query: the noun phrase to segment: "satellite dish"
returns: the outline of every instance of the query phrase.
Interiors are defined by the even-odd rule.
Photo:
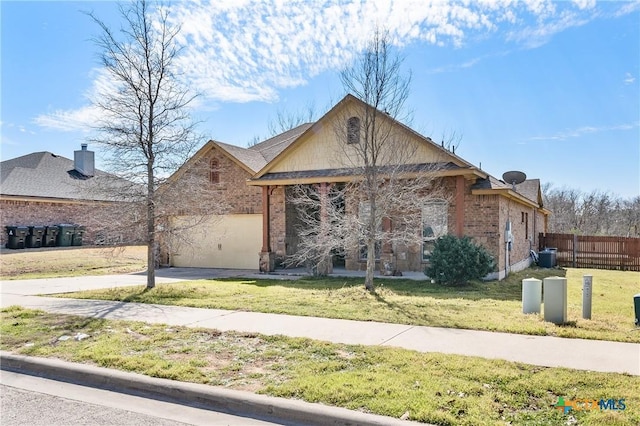
[[[509,183],[515,188],[515,185],[519,184],[525,181],[526,179],[526,174],[520,171],[509,171],[504,173],[502,177],[504,182]]]

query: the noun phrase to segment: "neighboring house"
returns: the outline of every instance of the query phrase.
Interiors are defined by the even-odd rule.
[[[73,160],[48,152],[37,152],[1,162],[0,202],[2,233],[2,244],[6,244],[7,236],[4,226],[43,226],[63,224],[78,224],[86,227],[86,232],[83,238],[83,244],[97,244],[139,241],[140,237],[130,225],[122,229],[118,229],[118,224],[123,223],[123,215],[134,214],[130,209],[122,208],[122,204],[111,201],[119,194],[105,192],[104,187],[122,186],[124,182],[95,168],[94,152],[88,150],[86,144],[82,144],[81,150],[75,151]]]
[[[249,148],[242,148],[213,141],[205,145],[176,175],[177,180],[196,163],[204,161],[210,166],[208,172],[200,172],[202,181],[217,188],[220,196],[230,201],[232,207],[227,213],[212,217],[211,225],[195,234],[190,249],[174,249],[169,255],[169,264],[182,266],[248,268],[269,271],[281,266],[286,257],[296,251],[298,222],[296,208],[287,200],[291,195],[290,187],[299,184],[321,185],[340,184],[353,178],[353,170],[336,162],[335,153],[340,144],[346,143],[336,130],[337,126],[350,126],[343,118],[357,115],[366,105],[351,95],[347,96],[316,122],[305,124]],[[538,246],[538,233],[546,231],[546,217],[550,212],[543,207],[539,180],[533,179],[514,186],[497,179],[451,152],[379,111],[380,120],[387,120],[416,146],[416,155],[406,164],[408,168],[437,164],[439,177],[447,194],[441,203],[431,204],[423,211],[423,229],[416,229],[416,234],[431,226],[431,213],[445,219],[438,226],[451,234],[471,237],[486,247],[496,260],[495,276],[502,278],[510,271],[521,270],[530,265],[530,250]],[[423,247],[398,248],[393,254],[398,271],[422,271],[428,260],[428,245],[434,243],[426,236]],[[357,251],[335,260],[350,270],[364,269],[366,261]],[[346,198],[346,209],[354,208]],[[510,244],[508,235],[508,227],[511,233]]]

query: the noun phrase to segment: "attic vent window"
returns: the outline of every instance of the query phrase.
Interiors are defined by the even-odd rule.
[[[357,117],[352,117],[347,120],[347,144],[354,144],[359,143],[360,139],[360,119]]]
[[[219,164],[218,160],[214,158],[210,160],[209,181],[213,184],[219,184],[220,182],[220,173]]]

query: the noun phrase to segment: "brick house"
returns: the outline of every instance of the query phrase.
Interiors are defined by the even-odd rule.
[[[291,187],[298,184],[317,185],[333,185],[347,182],[354,176],[333,154],[338,146],[345,143],[336,131],[339,126],[346,126],[367,106],[349,94],[316,122],[304,124],[249,148],[242,148],[213,141],[205,145],[176,175],[176,180],[198,161],[209,165],[209,170],[200,172],[202,184],[217,188],[219,196],[231,201],[232,207],[196,238],[190,250],[169,252],[170,264],[178,266],[243,267],[268,271],[281,266],[283,261],[296,250],[297,232],[297,212],[289,201]],[[444,219],[442,226],[449,234],[469,236],[486,247],[496,260],[495,277],[502,278],[509,272],[524,269],[530,265],[530,250],[538,245],[538,233],[546,231],[546,218],[550,212],[543,207],[539,180],[533,179],[514,185],[503,182],[420,134],[378,111],[380,120],[386,120],[416,146],[415,156],[405,164],[409,169],[437,163],[440,182],[447,194],[440,203],[431,206],[423,213],[437,210]],[[428,259],[424,247],[399,247],[393,250],[398,270],[422,271]],[[349,270],[365,269],[365,261],[355,251],[338,260]],[[355,208],[346,197],[346,209]],[[423,225],[431,219],[424,217]]]
[[[73,160],[48,152],[37,152],[4,161],[0,164],[1,173],[0,200],[2,235],[1,243],[6,244],[7,236],[4,230],[4,226],[44,226],[62,224],[76,224],[86,226],[83,244],[127,242],[140,241],[140,235],[130,228],[115,230],[113,225],[122,222],[123,215],[134,214],[131,210],[121,208],[122,204],[113,202],[113,196],[102,191],[105,185],[118,185],[122,183],[110,175],[95,168],[94,152],[88,150],[86,144],[82,144],[81,150],[75,151]]]

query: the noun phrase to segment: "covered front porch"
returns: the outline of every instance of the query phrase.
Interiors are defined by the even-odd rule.
[[[293,264],[288,260],[297,253],[301,239],[299,231],[304,225],[296,205],[291,200],[293,186],[304,185],[312,186],[320,196],[327,194],[334,188],[344,186],[346,182],[345,176],[332,176],[316,177],[287,176],[287,180],[267,174],[260,179],[262,190],[262,247],[260,253],[260,271],[264,273],[271,272],[289,273],[290,271],[303,272],[312,272],[314,265]],[[425,254],[425,244],[403,245],[381,241],[376,247],[376,269],[380,275],[390,276],[396,274],[405,276],[409,273],[424,277],[423,271],[428,261],[428,254]],[[464,208],[465,192],[468,188],[470,179],[463,174],[442,177],[449,195],[444,205],[445,232],[461,236],[464,232]],[[366,269],[367,255],[366,250],[360,248],[348,250],[335,250],[331,255],[324,273],[351,271],[360,272]],[[341,208],[347,212],[357,212],[359,207],[356,201],[350,200],[348,195],[338,202],[341,206],[331,205],[331,209]],[[416,226],[415,233],[427,239],[432,236],[435,241],[434,233],[429,234],[425,229],[434,228],[423,223],[423,230]],[[385,218],[382,222],[383,231],[390,231],[394,225],[391,220]],[[325,209],[319,207],[317,214],[323,218]],[[335,199],[325,197],[334,203]]]

